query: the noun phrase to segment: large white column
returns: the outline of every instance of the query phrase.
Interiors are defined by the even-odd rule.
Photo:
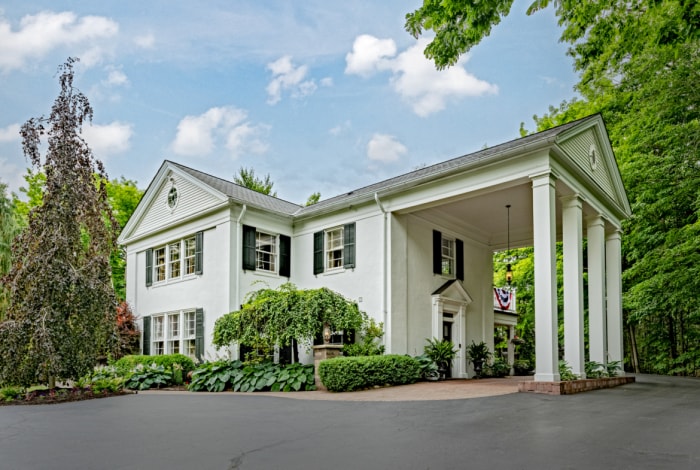
[[[605,243],[604,222],[601,216],[595,216],[587,220],[588,258],[588,281],[589,303],[589,352],[590,360],[600,363],[606,363],[606,354],[605,290]]]
[[[609,361],[620,361],[621,368],[623,365],[624,352],[623,345],[623,324],[622,301],[621,264],[621,235],[618,229],[606,236],[606,281],[607,303],[607,335],[608,357]]]
[[[513,368],[514,360],[515,346],[512,341],[515,336],[515,327],[511,325],[509,328],[507,350],[507,358],[509,365],[510,363],[510,368],[509,375],[514,375],[514,366]]]
[[[556,259],[556,222],[555,199],[555,180],[550,174],[532,177],[533,211],[535,306],[536,362],[535,381],[558,381],[560,377],[558,371],[558,333]]]
[[[583,237],[582,218],[582,201],[577,195],[562,197],[563,211],[562,217],[563,253],[564,321],[564,357],[571,368],[573,373],[585,379],[584,325],[583,316],[584,309],[583,290],[583,256],[582,241]]]

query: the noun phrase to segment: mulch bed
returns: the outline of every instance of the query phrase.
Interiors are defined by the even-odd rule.
[[[9,401],[0,400],[0,406],[31,405],[55,404],[103,398],[126,395],[136,394],[136,391],[128,390],[123,390],[116,392],[103,391],[98,394],[89,389],[75,388],[66,388],[56,387],[58,388],[47,390],[38,390],[30,392],[23,396],[17,399]]]

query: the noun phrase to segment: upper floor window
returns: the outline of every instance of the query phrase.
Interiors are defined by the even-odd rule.
[[[172,242],[160,247],[146,250],[146,285],[149,286],[155,283],[164,282],[171,279],[180,279],[183,275],[202,274],[203,252],[203,232],[199,232],[193,236]]]
[[[441,240],[441,271],[443,275],[448,276],[454,276],[454,264],[455,240],[446,238],[443,236]]]
[[[433,229],[433,273],[443,276],[464,280],[464,248],[463,241],[459,239],[446,236],[439,231]]]
[[[343,268],[350,269],[355,268],[355,247],[356,229],[355,222],[341,226],[335,227],[314,233],[314,250],[313,269],[315,275],[327,271]]]
[[[256,231],[256,269],[271,272],[276,272],[277,260],[277,237],[270,234]]]
[[[259,270],[260,271],[279,274],[281,276],[290,277],[291,273],[291,237],[284,235],[276,235],[266,232],[260,231],[254,227],[243,224],[242,231],[242,269],[253,271]]]
[[[343,267],[343,255],[344,247],[343,238],[344,232],[343,227],[339,227],[331,229],[325,231],[325,268],[329,270]]]

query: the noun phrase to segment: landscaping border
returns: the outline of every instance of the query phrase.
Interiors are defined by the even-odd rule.
[[[610,388],[635,382],[635,377],[631,376],[574,380],[570,381],[546,381],[542,382],[536,381],[518,382],[518,392],[524,392],[539,393],[551,395],[566,395],[579,393],[601,389]]]

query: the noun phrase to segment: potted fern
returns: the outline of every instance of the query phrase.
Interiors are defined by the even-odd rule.
[[[468,358],[473,364],[476,377],[481,377],[483,372],[483,367],[488,361],[491,356],[489,349],[485,342],[476,343],[473,341],[467,348],[467,354]]]
[[[437,366],[440,380],[444,380],[447,376],[447,373],[450,367],[451,362],[456,356],[457,350],[452,342],[448,340],[434,338],[432,339],[427,339],[428,344],[424,348],[424,352]]]

